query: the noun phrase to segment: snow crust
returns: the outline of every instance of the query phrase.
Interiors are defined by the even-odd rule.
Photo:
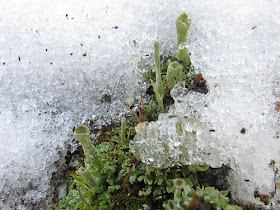
[[[233,197],[242,201],[262,204],[259,200],[254,198],[254,192],[257,188],[262,194],[271,194],[274,190],[274,173],[269,164],[273,159],[278,167],[280,162],[279,127],[279,113],[275,111],[275,103],[280,100],[280,16],[279,0],[222,1],[218,0],[159,1],[155,2],[150,0],[136,1],[118,0],[106,1],[51,1],[14,0],[1,2],[0,15],[0,183],[0,208],[24,209],[33,206],[47,208],[51,200],[50,178],[56,171],[56,165],[62,162],[69,144],[73,145],[72,128],[78,124],[92,120],[98,127],[120,117],[126,111],[123,105],[126,98],[139,95],[141,81],[136,66],[142,58],[153,65],[153,41],[161,42],[161,53],[168,55],[176,53],[176,37],[175,20],[180,13],[186,12],[192,20],[188,43],[191,59],[197,71],[202,73],[207,81],[210,90],[205,99],[205,107],[194,102],[193,110],[199,113],[199,120],[216,131],[210,134],[215,140],[201,145],[209,150],[215,157],[207,160],[212,167],[227,163],[233,169],[228,179],[230,183]],[[274,199],[279,199],[279,194]]]

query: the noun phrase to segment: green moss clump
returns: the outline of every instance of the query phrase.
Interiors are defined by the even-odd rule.
[[[194,186],[198,186],[198,181],[194,178],[194,174],[187,166],[164,169],[151,168],[137,160],[130,152],[127,144],[122,144],[122,139],[123,126],[121,126],[122,129],[116,129],[107,133],[106,139],[110,139],[95,146],[86,143],[90,142],[88,129],[83,125],[77,127],[75,133],[76,138],[82,143],[84,151],[91,151],[90,153],[85,152],[85,166],[80,168],[75,175],[72,175],[73,179],[72,187],[66,198],[60,201],[58,209],[111,209],[115,208],[126,209],[142,209],[144,205],[154,208],[161,208],[164,201],[172,197],[173,190],[173,179],[181,177]],[[126,136],[132,138],[129,134],[135,125],[130,125],[126,130]]]
[[[180,210],[189,209],[213,209],[236,210],[242,210],[242,208],[238,206],[229,203],[229,198],[224,194],[228,193],[223,193],[219,191],[213,187],[196,187],[196,191],[193,186],[188,184],[182,179],[174,179],[174,187],[175,191],[174,194],[174,198],[167,201],[163,204],[163,208]]]
[[[86,126],[77,126],[75,133],[76,138],[82,143],[85,153],[85,165],[78,170],[76,174],[72,175],[73,182],[67,196],[59,202],[57,209],[149,209],[161,209],[164,207],[168,209],[184,209],[184,207],[196,204],[200,202],[219,208],[239,210],[240,208],[229,204],[229,199],[217,190],[211,187],[201,188],[196,177],[196,172],[207,170],[208,165],[200,165],[185,166],[162,169],[152,168],[137,160],[129,150],[128,144],[122,144],[123,140],[121,135],[124,130],[123,124],[118,128],[109,131],[103,136],[98,145],[88,144],[90,135]],[[132,140],[135,127],[134,123],[128,122],[125,132],[126,140]]]

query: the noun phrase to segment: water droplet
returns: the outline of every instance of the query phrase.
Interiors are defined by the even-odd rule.
[[[182,50],[186,48],[187,48],[187,42],[181,42],[179,45],[179,49]]]

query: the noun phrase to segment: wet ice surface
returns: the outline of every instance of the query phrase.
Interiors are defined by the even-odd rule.
[[[170,93],[175,102],[175,106],[171,107],[167,114],[160,114],[158,120],[155,122],[146,123],[139,124],[136,128],[137,133],[130,145],[131,151],[143,162],[153,167],[160,168],[165,168],[177,165],[188,165],[197,164],[201,165],[205,162],[209,163],[208,155],[211,151],[209,146],[217,140],[209,132],[213,131],[212,127],[201,121],[200,110],[205,108],[206,95],[201,93],[188,91],[182,82],[176,84]],[[220,161],[216,164],[210,164],[214,167],[220,167],[221,160],[218,160],[216,156],[215,161]]]
[[[137,95],[139,75],[134,74],[138,62],[141,58],[153,63],[153,42],[157,40],[161,43],[161,53],[168,55],[176,53],[176,36],[175,21],[180,12],[186,12],[193,21],[189,31],[188,49],[191,53],[191,59],[197,71],[201,71],[208,83],[210,91],[203,100],[191,101],[197,96],[187,95],[181,99],[188,102],[179,104],[177,114],[184,110],[186,114],[197,116],[199,121],[215,131],[202,134],[211,136],[216,141],[200,141],[198,148],[206,148],[211,154],[206,161],[213,166],[228,164],[233,168],[229,180],[234,197],[243,201],[261,203],[253,197],[254,190],[258,187],[261,193],[268,194],[274,190],[273,170],[269,165],[271,159],[276,160],[276,165],[280,163],[279,152],[279,115],[275,110],[275,102],[280,100],[279,86],[280,12],[279,1],[269,0],[223,2],[216,0],[206,1],[164,1],[157,3],[147,0],[130,3],[129,1],[105,1],[101,4],[96,1],[86,1],[78,4],[73,1],[42,1],[38,3],[26,0],[2,4],[0,11],[0,108],[0,182],[1,199],[0,207],[5,208],[17,206],[28,208],[33,204],[45,207],[50,200],[50,181],[52,173],[56,171],[55,163],[66,153],[66,145],[72,141],[72,128],[90,118],[98,126],[118,117],[125,112],[123,105],[126,98]],[[191,110],[185,105],[193,103]]]

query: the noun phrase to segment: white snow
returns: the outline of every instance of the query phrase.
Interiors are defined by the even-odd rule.
[[[189,31],[188,49],[192,54],[191,59],[197,71],[201,71],[208,83],[210,91],[207,95],[207,107],[199,107],[200,121],[214,128],[215,132],[211,134],[218,140],[208,146],[215,149],[215,160],[229,164],[234,169],[229,178],[233,196],[241,201],[260,203],[252,195],[257,187],[261,193],[268,194],[274,190],[274,173],[269,165],[271,158],[279,165],[279,115],[275,110],[275,103],[280,97],[280,6],[278,0],[238,0],[234,1],[216,0],[160,1],[144,0],[138,1],[118,0],[92,1],[14,0],[10,1],[0,0],[0,180],[0,208],[30,208],[32,204],[45,209],[51,200],[51,192],[50,181],[52,174],[56,172],[56,161],[61,162],[68,144],[72,142],[72,127],[92,119],[97,127],[119,117],[126,111],[123,105],[126,98],[138,96],[140,78],[136,67],[139,60],[144,59],[153,64],[153,41],[161,42],[161,54],[176,54],[176,35],[175,20],[180,13],[186,12],[193,21]],[[105,95],[111,95],[111,102],[104,101]],[[245,135],[240,133],[243,127],[246,131]],[[132,41],[136,39],[136,47]]]

